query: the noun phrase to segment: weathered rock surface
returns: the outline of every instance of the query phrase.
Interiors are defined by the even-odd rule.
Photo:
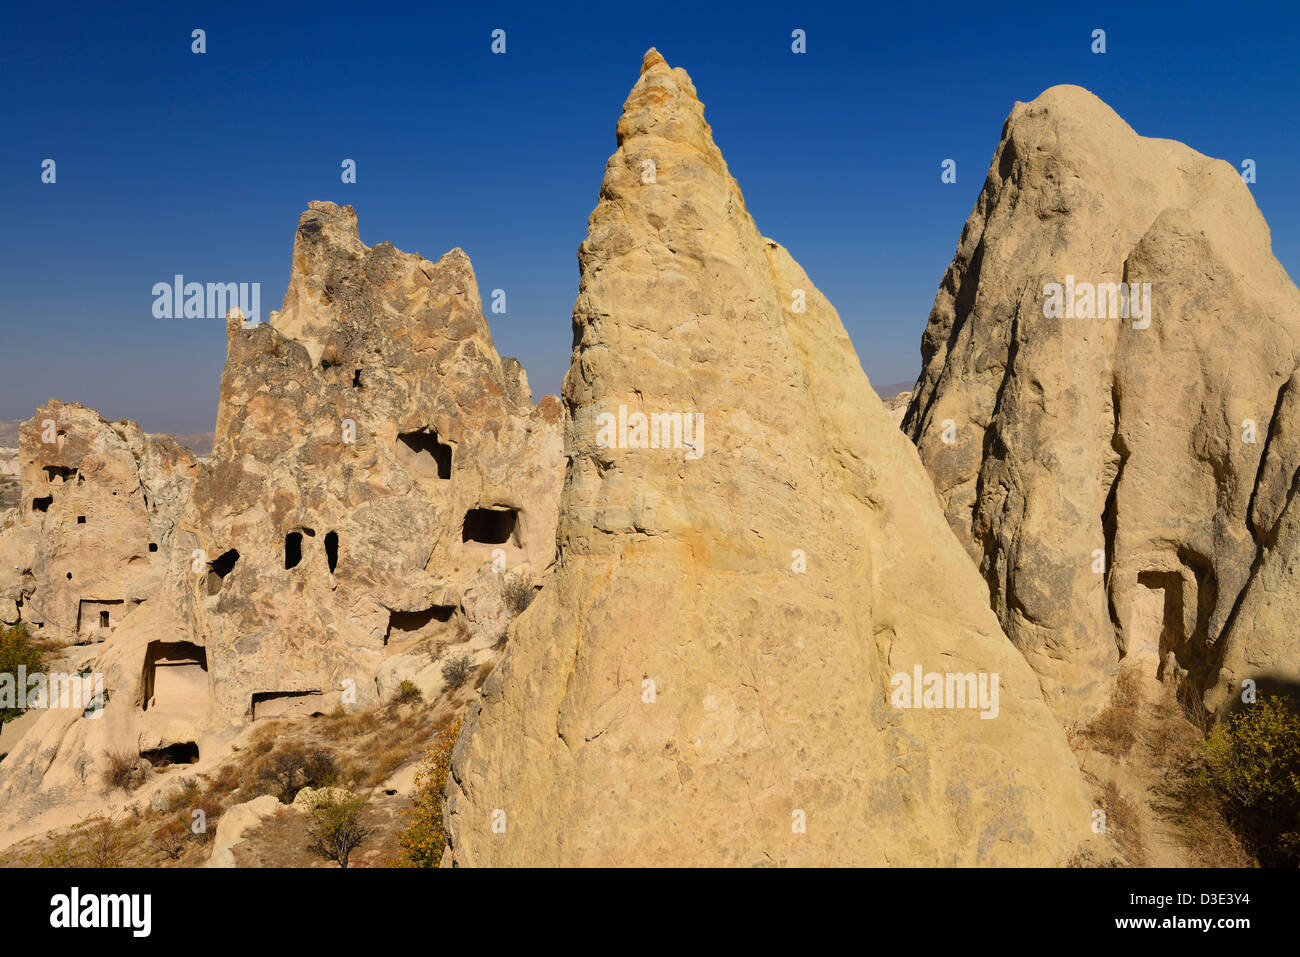
[[[1077,87],[1059,86],[1011,110],[984,186],[936,297],[922,345],[923,371],[902,427],[915,442],[953,527],[982,572],[1002,625],[1038,673],[1052,706],[1063,717],[1085,718],[1106,703],[1122,656],[1154,676],[1171,654],[1199,691],[1214,685],[1222,639],[1254,566],[1270,545],[1300,462],[1292,381],[1300,354],[1300,295],[1271,252],[1269,231],[1236,169],[1176,142],[1141,137],[1095,96]],[[1290,628],[1264,614],[1238,640],[1268,646],[1258,661],[1297,660]],[[1121,282],[1146,295],[1127,304],[1119,298]]]
[[[224,812],[217,824],[217,829],[213,839],[213,849],[206,867],[211,868],[233,868],[235,864],[233,848],[246,839],[246,835],[263,821],[277,814],[284,805],[273,795],[264,795],[250,801],[233,806]]]
[[[124,617],[158,590],[164,555],[169,553],[176,522],[198,467],[193,455],[164,435],[147,435],[131,421],[109,423],[91,409],[52,400],[21,426],[19,459],[24,496],[15,525],[0,534],[0,599],[13,602],[29,626],[53,638],[88,643],[104,640]]]
[[[194,615],[208,651],[216,706],[227,715],[253,713],[254,695],[271,708],[274,695],[312,697],[311,709],[330,709],[350,681],[360,705],[377,700],[375,676],[387,656],[412,650],[434,659],[440,647],[464,641],[460,622],[480,615],[482,602],[498,601],[502,576],[484,570],[542,574],[553,558],[556,514],[562,470],[561,406],[550,396],[534,407],[522,367],[497,357],[468,258],[457,248],[435,263],[382,244],[370,249],[359,242],[352,208],[314,202],[299,222],[293,269],[283,311],[249,330],[233,318],[214,447],[183,523],[205,555],[204,582],[195,590]]]
[[[98,773],[108,752],[126,748],[175,760],[177,747],[204,763],[223,753],[250,720],[377,704],[407,679],[431,697],[442,690],[445,659],[464,653],[477,665],[497,661],[508,615],[505,586],[516,579],[540,588],[554,559],[556,518],[563,470],[560,402],[551,396],[534,405],[523,369],[494,348],[468,257],[457,248],[435,263],[383,243],[370,249],[360,242],[352,208],[316,202],[300,218],[285,309],[250,327],[232,310],[214,448],[207,460],[76,407],[49,407],[23,427],[25,524],[0,535],[0,560],[20,571],[0,581],[0,596],[21,599],[21,616],[67,636],[78,634],[77,610],[92,631],[102,620],[99,604],[112,599],[136,607],[121,622],[114,616],[88,665],[103,677],[108,703],[92,717],[70,708],[44,714],[0,766],[0,835],[45,810],[99,799]],[[56,454],[32,444],[46,414],[62,429]],[[32,499],[54,498],[35,511]]]
[[[1024,864],[1062,862],[1089,832],[1089,811],[1078,769],[1029,669],[988,610],[984,587],[947,526],[917,455],[871,390],[839,318],[783,248],[759,234],[715,144],[690,78],[650,50],[618,124],[618,140],[581,250],[573,358],[564,386],[569,463],[562,496],[557,574],[511,629],[507,651],[461,731],[448,788],[449,863],[476,865]],[[891,674],[925,672],[998,673],[1001,709],[992,721],[972,710],[891,708]],[[635,415],[678,412],[696,427],[685,439],[637,447]],[[629,438],[609,434],[622,405],[628,410]]]

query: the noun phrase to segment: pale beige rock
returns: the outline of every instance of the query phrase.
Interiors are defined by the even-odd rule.
[[[20,427],[20,456],[23,491],[19,524],[0,534],[0,595],[20,606],[22,620],[53,638],[88,643],[104,641],[133,609],[154,594],[172,539],[175,522],[198,468],[194,455],[165,436],[144,434],[132,421],[109,423],[91,409],[52,400]]]
[[[315,202],[300,218],[285,311],[249,327],[236,309],[227,317],[228,347],[213,453],[201,462],[171,442],[54,402],[23,426],[24,521],[0,535],[0,594],[20,600],[22,618],[58,635],[77,636],[77,609],[99,640],[91,664],[102,677],[109,702],[95,718],[63,712],[43,714],[0,767],[0,846],[27,833],[42,814],[98,800],[106,753],[127,748],[140,753],[194,745],[204,767],[226,754],[249,721],[376,705],[408,678],[432,696],[443,689],[442,668],[453,655],[469,652],[475,665],[495,663],[509,616],[502,590],[514,578],[542,585],[554,560],[556,515],[563,468],[560,403],[552,396],[533,404],[523,369],[494,348],[468,257],[457,248],[435,263],[382,244],[370,249],[359,241],[353,209]],[[36,441],[47,417],[67,433],[48,451]],[[120,596],[128,613],[119,619],[105,603]],[[52,495],[43,513],[30,502]]]
[[[192,592],[196,627],[208,652],[215,709],[229,718],[277,713],[274,695],[299,695],[304,711],[329,711],[351,690],[354,703],[367,706],[427,668],[439,671],[448,649],[490,629],[483,603],[491,600],[503,626],[499,592],[505,576],[526,567],[539,580],[553,560],[556,513],[562,470],[559,402],[548,396],[534,407],[520,366],[495,352],[468,257],[456,248],[435,264],[384,243],[369,249],[358,240],[353,209],[315,202],[300,219],[285,309],[251,330],[232,318],[214,448],[182,524],[204,554],[206,576]],[[502,528],[474,529],[475,510],[488,510]],[[286,540],[297,535],[302,559],[289,569]],[[224,573],[221,557],[239,555]]]
[[[916,443],[952,525],[981,570],[1004,628],[1038,673],[1053,709],[1071,719],[1086,719],[1106,703],[1122,656],[1146,645],[1152,676],[1171,652],[1199,690],[1214,684],[1217,643],[1286,498],[1300,455],[1277,399],[1298,365],[1300,295],[1272,254],[1268,228],[1236,169],[1173,141],[1141,138],[1106,105],[1082,88],[1059,85],[1011,111],[984,187],[935,300],[922,346],[923,370],[903,426]],[[1115,316],[1107,289],[1104,318],[1088,318],[1082,285],[1074,318],[1045,315],[1048,283],[1067,284],[1151,283],[1149,318]],[[1252,523],[1251,504],[1264,450],[1273,427],[1285,438],[1273,476],[1261,485]]]
[[[204,865],[209,868],[235,868],[233,848],[245,840],[245,835],[266,819],[275,815],[283,805],[273,795],[264,795],[251,801],[236,805],[224,811],[217,823],[217,829],[213,839],[213,848],[209,861]]]
[[[918,458],[872,391],[836,313],[780,245],[761,238],[713,140],[689,76],[650,51],[618,125],[618,141],[581,249],[573,360],[564,388],[569,464],[562,497],[557,573],[511,630],[506,654],[464,722],[448,786],[448,861],[461,865],[1047,864],[1063,862],[1089,834],[1090,810],[1077,766],[1041,697],[1034,675],[1000,630],[976,573],[948,528]],[[890,707],[891,676],[917,665],[934,672],[998,673],[1000,714],[988,721],[972,710],[903,710]],[[631,448],[601,432],[601,413],[616,415],[621,404],[631,412],[701,415],[704,427],[675,448]]]
[[[900,426],[905,415],[912,393],[908,391],[889,397],[882,397],[883,404],[891,419],[896,426]]]

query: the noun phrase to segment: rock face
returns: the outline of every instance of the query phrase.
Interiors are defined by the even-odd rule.
[[[1089,809],[1075,764],[1027,666],[988,611],[982,584],[947,526],[914,450],[872,392],[837,315],[783,248],[759,234],[715,144],[690,78],[651,50],[626,104],[580,262],[572,364],[564,384],[569,463],[561,501],[557,574],[512,628],[506,652],[460,734],[448,787],[448,862],[464,865],[1024,864],[1062,862],[1088,832]],[[971,710],[892,708],[892,675],[922,671],[1000,675],[1000,708],[992,721]]]
[[[433,652],[463,639],[473,621],[500,615],[500,573],[541,575],[553,558],[561,467],[560,402],[549,396],[534,408],[522,367],[497,357],[467,255],[455,248],[435,264],[382,243],[370,250],[358,238],[353,209],[315,202],[299,221],[292,276],[282,311],[249,330],[233,317],[213,453],[198,482],[185,524],[203,553],[202,577],[194,603],[195,623],[207,646],[217,707],[228,715],[268,713],[283,707],[333,708],[343,687],[355,687],[357,704],[373,703],[401,679],[384,661],[397,653]],[[441,689],[437,669],[428,677],[430,693]],[[476,659],[492,658],[491,648],[478,648]]]
[[[106,639],[126,616],[158,590],[164,559],[170,553],[177,520],[198,468],[194,455],[164,435],[147,435],[132,421],[110,423],[82,405],[50,401],[21,427],[19,455],[23,496],[16,525],[0,537],[0,601],[13,604],[25,622],[53,638],[88,644]],[[0,606],[0,622],[10,620]]]
[[[314,202],[300,219],[284,310],[248,328],[236,310],[227,318],[228,358],[222,381],[214,449],[207,460],[76,407],[49,407],[23,427],[25,525],[0,537],[0,557],[25,569],[16,586],[0,577],[0,595],[20,596],[22,617],[68,637],[99,625],[105,601],[139,605],[120,621],[109,611],[108,639],[86,664],[103,677],[108,703],[93,716],[67,709],[45,713],[0,767],[0,833],[43,808],[97,799],[97,774],[106,752],[128,748],[181,761],[219,756],[249,720],[377,704],[407,678],[433,697],[443,688],[442,664],[454,653],[489,666],[498,659],[506,623],[506,583],[540,587],[554,559],[556,519],[563,470],[560,402],[548,396],[534,407],[523,369],[493,347],[468,257],[457,248],[435,263],[383,243],[370,249],[360,242],[352,208]],[[46,415],[63,429],[55,452],[34,444]]]
[[[1286,622],[1262,610],[1247,633],[1230,640],[1234,614],[1254,567],[1278,563],[1268,550],[1292,532],[1285,514],[1300,459],[1294,378],[1300,341],[1300,295],[1272,254],[1268,229],[1236,169],[1175,142],[1141,137],[1095,96],[1077,87],[1061,86],[1011,110],[985,184],[934,302],[922,345],[923,370],[903,424],[931,475],[950,524],[982,571],[1002,625],[1036,670],[1054,710],[1067,717],[1084,719],[1107,701],[1121,658],[1153,676],[1169,662],[1188,674],[1194,694],[1214,685],[1225,646],[1252,643],[1270,650],[1236,657],[1295,671],[1294,643]],[[1255,607],[1265,607],[1284,574],[1281,570],[1252,586]]]

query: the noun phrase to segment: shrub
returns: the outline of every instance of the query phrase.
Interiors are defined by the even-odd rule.
[[[428,756],[416,775],[412,808],[404,812],[409,824],[397,839],[402,852],[396,866],[425,868],[438,866],[446,844],[444,825],[444,794],[452,750],[461,725],[458,718],[454,723],[437,733]]]
[[[52,849],[42,857],[41,866],[49,868],[115,868],[125,866],[125,859],[128,843],[125,825],[114,817],[96,816],[74,827],[72,831],[56,840]]]
[[[10,628],[0,627],[0,674],[9,675],[16,692],[19,666],[23,667],[28,676],[45,671],[44,652],[32,642],[24,624],[20,623]],[[0,707],[0,724],[17,717],[22,713],[23,709]]]
[[[1300,864],[1300,715],[1285,697],[1262,697],[1258,702],[1233,715],[1213,731],[1202,746],[1204,777],[1224,804],[1224,813],[1265,866],[1295,867]]]
[[[472,669],[470,659],[467,654],[462,654],[452,658],[445,663],[442,670],[442,674],[446,684],[447,690],[452,691],[459,689],[468,679]]]
[[[421,701],[423,696],[421,691],[414,683],[409,680],[402,680],[398,686],[394,695],[393,702],[397,704],[403,704]]]
[[[321,787],[332,783],[337,776],[337,767],[333,754],[323,749],[308,749],[299,742],[281,744],[260,760],[256,768],[255,780],[265,785],[284,803],[291,803],[303,787]]]
[[[110,791],[118,789],[130,792],[140,785],[146,777],[145,764],[138,755],[127,749],[121,749],[105,753],[106,763],[101,776],[105,788]]]
[[[191,831],[182,818],[172,818],[154,831],[153,838],[153,845],[168,858],[174,860],[179,858],[191,836]]]
[[[521,575],[514,577],[507,578],[503,586],[503,601],[508,614],[512,617],[516,617],[528,608],[536,594],[530,581]]]
[[[366,803],[366,797],[348,791],[341,795],[330,791],[317,798],[310,811],[312,821],[309,830],[310,842],[308,848],[328,860],[336,861],[342,869],[347,869],[351,852],[373,833],[373,829],[361,823],[361,815]]]

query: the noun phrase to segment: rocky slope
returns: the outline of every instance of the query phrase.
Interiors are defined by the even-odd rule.
[[[1224,648],[1245,642],[1266,650],[1245,654],[1255,671],[1296,675],[1292,638],[1277,605],[1234,636],[1233,621],[1249,579],[1290,525],[1282,521],[1299,463],[1292,382],[1300,355],[1300,294],[1272,254],[1268,229],[1236,169],[1176,142],[1141,137],[1097,97],[1078,87],[1060,86],[1012,109],[981,193],[939,289],[922,344],[923,370],[903,424],[932,477],[948,519],[982,572],[1002,625],[1036,670],[1054,709],[1065,717],[1085,719],[1108,701],[1122,659],[1151,677],[1186,678],[1192,698],[1215,686]],[[1279,586],[1276,575],[1251,585],[1261,607]]]
[[[949,531],[917,455],[872,392],[837,315],[782,247],[760,235],[711,135],[691,79],[651,50],[625,106],[580,261],[572,364],[564,384],[569,461],[560,508],[558,572],[512,629],[506,653],[461,733],[449,783],[447,863],[470,865],[1043,864],[1064,861],[1089,833],[1090,809],[1077,767],[1028,667],[988,610],[983,584]],[[901,709],[894,677],[915,671],[1000,676],[997,717],[970,709]],[[680,413],[694,429],[678,442],[660,419],[636,419]]]

